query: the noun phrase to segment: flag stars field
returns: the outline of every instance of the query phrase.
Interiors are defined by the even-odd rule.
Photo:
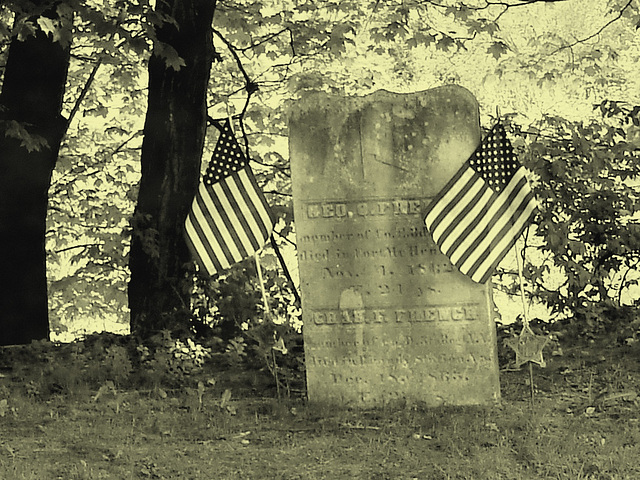
[[[512,178],[518,167],[517,161],[512,148],[504,136],[501,136],[504,132],[492,132],[473,155],[469,160],[470,165],[476,169],[489,184],[491,188],[498,192],[504,189],[510,178]]]

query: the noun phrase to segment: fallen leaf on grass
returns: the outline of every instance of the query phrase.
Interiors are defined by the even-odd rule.
[[[222,395],[220,401],[220,408],[224,408],[230,400],[232,395],[231,390],[226,388]]]
[[[4,449],[8,452],[10,456],[15,458],[15,450],[8,445],[4,444],[6,445],[3,445]]]
[[[498,426],[494,423],[490,422],[492,423],[486,423],[485,426],[490,430],[496,432],[500,431],[499,430]]]

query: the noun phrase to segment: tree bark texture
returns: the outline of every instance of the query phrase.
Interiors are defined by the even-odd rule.
[[[132,333],[144,338],[160,330],[172,327],[178,318],[189,315],[189,274],[190,256],[183,238],[184,223],[197,189],[200,173],[200,165],[207,125],[206,98],[214,52],[211,27],[216,0],[167,0],[157,2],[157,9],[173,18],[177,24],[166,23],[156,32],[158,41],[174,48],[186,64],[177,70],[168,65],[159,53],[165,50],[157,45],[149,62],[149,84],[148,103],[141,157],[142,169],[138,201],[132,223],[133,231],[130,258],[131,277],[128,290]]]
[[[49,187],[52,173],[66,127],[66,121],[61,115],[62,104],[69,62],[69,48],[38,30],[35,35],[20,41],[14,38],[10,46],[0,98],[0,283],[0,345],[25,344],[33,340],[48,338],[49,333],[45,241],[45,229]],[[31,151],[18,139],[6,134],[9,129],[19,123],[31,135],[38,135],[46,140],[48,146]],[[47,14],[54,18],[56,10]]]

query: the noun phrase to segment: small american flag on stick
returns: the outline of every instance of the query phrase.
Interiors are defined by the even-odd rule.
[[[497,123],[472,155],[448,183],[436,196],[427,209],[425,223],[436,244],[458,269],[476,282],[485,283],[491,276],[495,268],[513,245],[529,222],[535,210],[535,199],[527,182],[524,168],[519,163],[502,125]]]
[[[187,243],[200,266],[210,275],[225,269],[258,251],[267,241],[273,227],[273,222],[268,205],[261,190],[258,186],[246,158],[243,154],[231,129],[231,124],[228,119],[223,125],[218,127],[221,131],[209,165],[201,182],[185,224]]]

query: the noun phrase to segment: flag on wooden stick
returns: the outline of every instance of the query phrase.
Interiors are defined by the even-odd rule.
[[[248,162],[243,154],[231,129],[231,124],[228,119],[223,125],[218,127],[221,131],[209,165],[201,182],[185,224],[187,243],[200,266],[210,275],[225,269],[258,251],[268,240],[273,226],[273,222],[268,205],[261,190],[258,186]]]
[[[491,276],[495,268],[513,245],[531,219],[535,209],[535,199],[527,182],[524,168],[519,163],[502,125],[497,123],[472,155],[448,183],[435,197],[427,209],[425,223],[435,242],[459,270],[478,283],[485,283]]]

